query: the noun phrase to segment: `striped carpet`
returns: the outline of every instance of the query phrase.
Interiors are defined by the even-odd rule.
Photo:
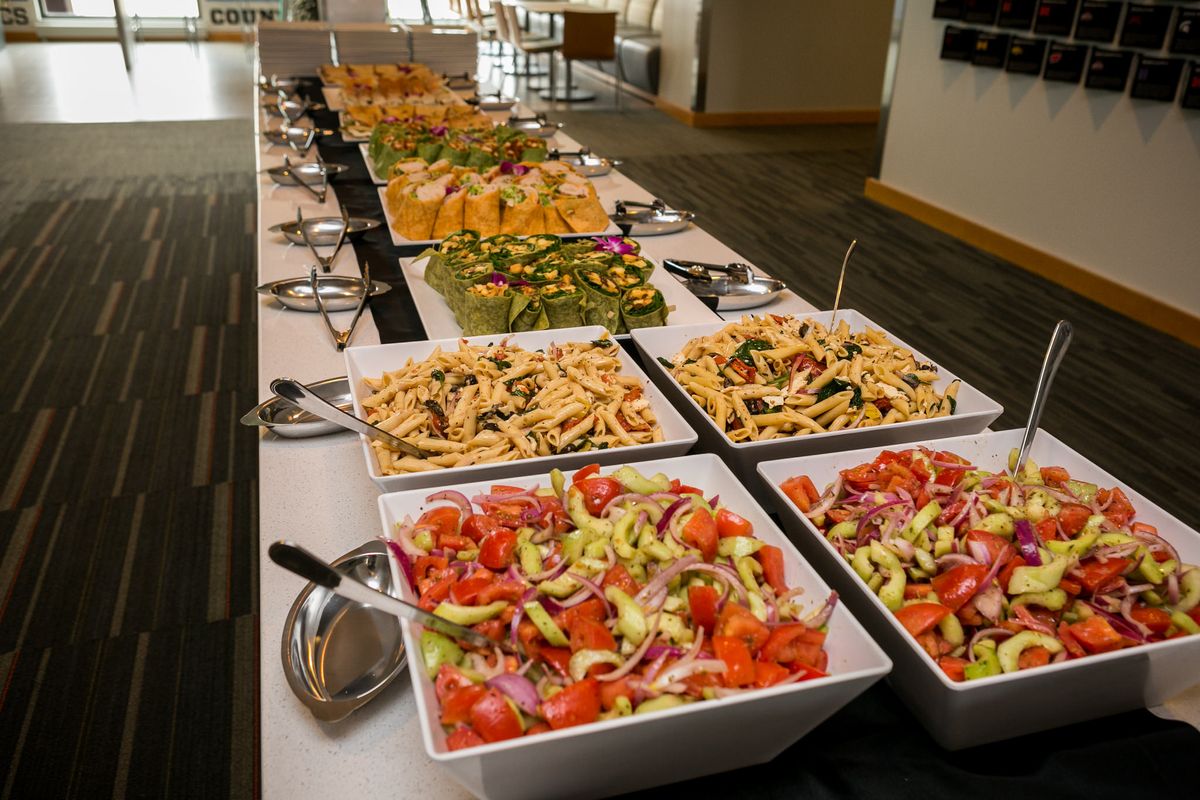
[[[254,191],[248,122],[0,127],[0,329],[7,378],[0,387],[0,463],[7,465],[0,480],[0,765],[0,797],[246,797],[255,794],[257,661],[256,437],[236,421],[255,402]]]

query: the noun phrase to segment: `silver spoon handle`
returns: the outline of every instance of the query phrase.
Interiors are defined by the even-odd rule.
[[[271,391],[281,397],[291,402],[301,409],[347,429],[367,436],[378,441],[391,448],[422,459],[426,455],[418,448],[336,407],[314,393],[301,383],[291,378],[278,378],[271,383]]]
[[[1067,320],[1060,320],[1054,330],[1041,369],[1029,415],[1014,467],[1014,474],[1019,474],[1023,468],[1029,449],[1036,434],[1049,392],[1054,378],[1069,345],[1073,331],[1072,325]]]
[[[337,571],[334,567],[300,546],[284,541],[277,541],[269,546],[268,554],[276,564],[333,592],[348,599],[421,624],[435,631],[468,641],[473,645],[490,649],[496,646],[509,653],[516,653],[508,643],[494,641],[469,628],[441,618],[405,601],[380,592],[350,576]]]

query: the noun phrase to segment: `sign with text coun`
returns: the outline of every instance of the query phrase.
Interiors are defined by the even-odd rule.
[[[262,0],[246,2],[230,2],[230,0],[200,0],[200,12],[202,21],[209,28],[222,28],[252,26],[260,21],[280,20],[280,3],[276,0]]]

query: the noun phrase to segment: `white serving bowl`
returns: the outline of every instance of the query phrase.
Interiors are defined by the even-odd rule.
[[[695,703],[658,713],[631,716],[453,752],[447,749],[433,684],[425,674],[419,655],[410,659],[410,670],[427,754],[475,795],[492,800],[607,796],[757,764],[772,759],[887,673],[891,662],[840,602],[830,620],[826,645],[831,676],[723,699]],[[758,538],[783,549],[788,584],[803,587],[811,608],[828,597],[829,588],[722,462],[712,454],[634,463],[645,474],[660,472],[721,497],[722,503],[751,521]],[[380,495],[378,502],[385,534],[407,515],[415,518],[428,507],[445,503],[425,503],[426,491]],[[403,622],[406,651],[419,654],[419,626]],[[490,491],[490,482],[455,486],[468,496]],[[405,600],[416,601],[393,560],[394,576]],[[507,482],[518,486],[549,485],[548,475]]]
[[[1002,406],[965,382],[958,388],[956,412],[952,416],[865,428],[803,435],[785,439],[734,443],[657,359],[661,357],[670,361],[691,339],[712,334],[732,323],[720,322],[634,330],[632,335],[651,377],[672,400],[699,435],[702,448],[718,453],[763,503],[769,500],[755,474],[755,465],[765,460],[836,451],[854,447],[887,446],[923,439],[976,433],[983,430],[1003,412]],[[837,313],[856,332],[869,328],[881,330],[898,346],[911,350],[918,361],[935,363],[940,377],[936,385],[942,390],[957,377],[855,310],[843,310]],[[815,312],[802,317],[828,325],[834,312]]]
[[[761,463],[758,470],[772,494],[779,514],[803,553],[842,596],[847,604],[896,663],[889,683],[942,746],[955,750],[1161,703],[1200,681],[1200,636],[1183,637],[969,682],[952,682],[814,526],[778,488],[781,482],[796,475],[808,475],[820,491],[834,480],[837,472],[874,459],[881,448],[874,448]],[[1200,563],[1200,535],[1045,431],[1038,431],[1029,455],[1039,466],[1063,466],[1074,478],[1110,488],[1118,485],[1128,496],[1140,520],[1156,526],[1187,563]],[[958,454],[983,469],[996,470],[1006,465],[1010,450],[1019,447],[1022,429],[912,443]]]
[[[553,468],[567,469],[595,462],[605,465],[626,463],[648,458],[671,457],[686,454],[697,440],[697,435],[668,401],[656,390],[654,385],[625,350],[618,346],[622,374],[640,377],[644,387],[644,396],[648,399],[662,429],[664,441],[590,451],[444,469],[395,476],[382,474],[367,437],[359,435],[369,475],[382,491],[437,487],[450,487],[461,481],[509,478],[514,476],[547,473]],[[364,420],[368,417],[361,401],[372,394],[363,383],[363,377],[375,377],[402,367],[408,359],[424,360],[439,346],[444,351],[458,349],[460,339],[445,339],[347,348],[345,355],[355,415]],[[471,337],[465,339],[472,344],[498,343],[505,339],[512,345],[528,350],[544,349],[556,343],[585,342],[603,338],[606,332],[602,325]]]

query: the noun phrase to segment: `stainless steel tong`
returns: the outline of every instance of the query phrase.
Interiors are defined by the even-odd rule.
[[[429,454],[417,447],[372,424],[344,411],[318,395],[307,386],[293,379],[284,377],[273,380],[270,387],[272,392],[304,411],[351,431],[364,435],[390,449],[419,458],[426,458]]]
[[[615,214],[618,216],[627,216],[629,207],[649,209],[656,212],[666,211],[667,207],[666,202],[659,198],[655,198],[652,202],[648,203],[639,201],[623,200],[619,200],[615,201]]]
[[[711,272],[717,272],[725,274],[738,283],[748,284],[754,282],[754,271],[748,264],[737,262],[724,265],[690,261],[679,259],[663,259],[663,266],[668,271],[696,281],[707,283],[713,280]]]
[[[334,341],[337,351],[341,352],[347,347],[371,293],[371,283],[368,264],[363,264],[363,292],[349,328],[343,331],[336,329],[332,324],[319,291],[319,281],[316,267],[311,267],[310,278],[310,283],[314,299],[330,334]]]
[[[311,240],[303,218],[301,208],[297,207],[297,224],[304,240],[310,251],[325,273],[331,273],[334,262],[344,242],[350,223],[347,209],[342,205],[341,212],[342,225],[332,253],[328,258],[320,256]]]
[[[589,147],[582,145],[578,151],[561,151],[556,148],[550,149],[547,154],[546,160],[551,161],[561,160],[562,157],[576,157],[584,159],[593,155]]]
[[[321,181],[319,190],[303,180],[301,176],[296,173],[289,157],[285,154],[284,161],[285,174],[297,184],[306,189],[319,202],[323,204],[327,196],[328,184],[328,172],[323,160],[318,152],[316,157]]]

